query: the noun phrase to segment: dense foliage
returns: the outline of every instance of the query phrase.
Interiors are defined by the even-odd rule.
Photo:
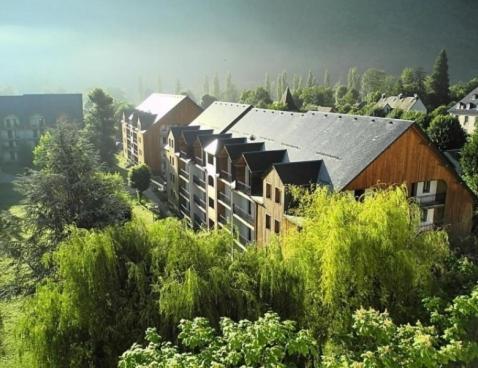
[[[149,188],[151,180],[151,172],[148,166],[144,164],[140,164],[135,166],[131,168],[128,174],[128,180],[132,188],[136,189],[140,198],[143,192]]]
[[[441,232],[419,233],[417,226],[417,209],[409,204],[404,192],[398,189],[368,195],[359,203],[349,194],[332,194],[322,190],[309,194],[303,193],[299,213],[306,217],[302,231],[290,233],[264,249],[249,248],[246,252],[236,251],[231,235],[221,232],[195,233],[176,220],[170,219],[144,225],[135,221],[101,231],[78,230],[73,232],[54,255],[56,274],[40,288],[25,308],[19,334],[22,338],[22,350],[31,354],[38,367],[115,366],[118,356],[134,342],[141,342],[146,327],[157,327],[164,338],[175,339],[178,334],[177,326],[181,319],[205,318],[218,328],[221,317],[255,320],[269,310],[276,311],[280,317],[297,321],[299,327],[309,329],[323,351],[326,342],[329,346],[341,345],[353,325],[352,312],[361,307],[387,310],[397,322],[412,322],[426,314],[419,301],[436,289],[433,273],[445,267],[444,259],[448,253],[446,234]]]
[[[461,161],[461,165],[465,179],[470,187],[476,192],[478,192],[478,131],[475,131],[469,138],[463,148],[462,152]]]
[[[46,275],[51,269],[45,257],[55,250],[58,244],[69,232],[70,226],[87,229],[100,228],[113,224],[122,223],[130,218],[131,211],[125,194],[122,190],[122,181],[118,175],[101,173],[95,152],[91,145],[87,143],[74,125],[63,122],[54,129],[44,134],[34,151],[34,163],[36,168],[18,180],[17,185],[24,197],[22,219],[8,214],[3,215],[5,225],[11,225],[6,231],[11,237],[14,233],[18,241],[6,241],[1,243],[0,252],[16,260],[18,264],[29,268],[34,278],[39,279]],[[21,233],[24,239],[19,239]]]
[[[100,162],[111,166],[114,164],[115,142],[115,131],[116,127],[115,118],[115,105],[112,97],[105,93],[102,89],[97,88],[88,93],[88,100],[86,105],[85,126],[84,130],[87,139],[98,152]]]
[[[427,130],[427,132],[430,138],[441,150],[458,149],[462,148],[466,141],[466,133],[459,123],[458,118],[450,115],[439,115],[432,120]]]
[[[213,367],[263,367],[268,368],[285,367],[312,367],[317,360],[317,343],[309,332],[305,330],[297,331],[293,321],[280,321],[279,316],[273,313],[268,313],[254,322],[243,320],[237,323],[228,318],[221,319],[220,324],[220,337],[205,318],[196,318],[192,321],[182,320],[179,326],[180,333],[178,337],[181,344],[181,348],[168,342],[162,342],[155,329],[147,329],[146,338],[149,344],[145,349],[136,344],[123,354],[119,364],[119,368],[133,368],[149,366],[162,367],[206,368]]]

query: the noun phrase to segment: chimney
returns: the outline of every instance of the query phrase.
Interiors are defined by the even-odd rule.
[[[398,96],[398,99],[402,99],[403,95],[401,92]]]
[[[386,95],[385,93],[382,93],[381,98],[384,99]]]
[[[418,99],[418,94],[415,93],[414,96],[415,99]]]

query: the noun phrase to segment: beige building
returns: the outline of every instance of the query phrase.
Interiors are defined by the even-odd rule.
[[[166,173],[166,159],[164,148],[167,143],[167,138],[170,128],[177,126],[185,126],[192,122],[203,110],[198,105],[187,96],[154,93],[139,105],[132,111],[123,114],[122,127],[123,151],[125,157],[133,164],[143,163],[149,166],[153,173],[164,177]]]
[[[452,115],[457,116],[463,129],[469,134],[472,134],[476,128],[476,124],[478,120],[478,86],[449,110]]]
[[[75,123],[82,124],[83,118],[82,94],[26,94],[28,95],[8,96],[0,96],[0,162],[16,162],[22,160],[22,154],[31,155],[32,150],[41,135],[46,129],[55,125],[59,119],[65,119]]]
[[[412,121],[318,112],[299,113],[259,109],[244,105],[216,102],[195,120],[194,125],[172,129],[169,136],[168,150],[171,176],[168,180],[170,202],[172,207],[194,227],[224,228],[232,232],[239,247],[244,248],[248,243],[265,244],[274,235],[280,234],[292,226],[300,226],[300,220],[290,213],[294,206],[289,190],[290,186],[324,186],[334,191],[352,192],[357,198],[378,185],[406,185],[409,193],[421,208],[421,226],[424,230],[439,227],[444,228],[455,234],[468,234],[471,230],[475,197],[442,154]]]

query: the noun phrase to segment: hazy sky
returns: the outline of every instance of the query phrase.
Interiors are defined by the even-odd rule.
[[[330,70],[334,81],[343,77],[349,67],[355,65],[362,69],[373,66],[397,74],[404,66],[423,66],[427,71],[441,48],[446,48],[449,54],[451,78],[455,80],[464,80],[478,74],[478,0],[199,0],[0,0],[0,41],[1,49],[0,86],[13,86],[19,92],[39,92],[61,88],[67,91],[83,91],[93,86],[121,88],[131,97],[137,96],[139,76],[143,78],[145,86],[155,90],[159,76],[165,91],[173,91],[176,79],[186,88],[199,92],[206,74],[212,77],[217,72],[221,78],[230,70],[236,84],[245,87],[262,82],[266,71],[273,75],[285,69],[289,74],[306,73],[309,68],[321,76],[325,68]]]

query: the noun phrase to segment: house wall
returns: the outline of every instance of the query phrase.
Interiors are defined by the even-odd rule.
[[[411,108],[410,111],[414,111],[418,112],[427,113],[427,110],[425,106],[421,100],[422,99],[418,99],[415,103]]]
[[[138,158],[139,162],[147,164],[153,173],[154,174],[164,175],[164,165],[162,170],[161,166],[162,157],[166,157],[162,153],[164,146],[163,137],[165,137],[170,127],[177,126],[183,126],[187,125],[195,119],[203,110],[190,99],[184,99],[173,109],[164,116],[158,122],[154,124],[146,131],[137,135],[142,137],[142,141],[141,145],[138,139]],[[141,150],[143,154],[139,154],[139,150]]]
[[[417,128],[412,126],[361,173],[346,186],[345,190],[352,190],[369,188],[378,185],[393,185],[406,183],[410,194],[412,183],[436,180],[440,180],[446,183],[446,196],[444,214],[444,222],[449,225],[449,230],[455,234],[465,234],[471,232],[474,203],[474,197],[459,180],[453,169],[451,164],[446,165],[434,148]]]
[[[283,229],[284,223],[284,210],[285,188],[279,176],[275,170],[271,170],[268,175],[265,176],[263,182],[263,205],[258,205],[257,222],[257,244],[267,244],[271,238],[271,237],[275,235],[274,229],[275,225],[275,221],[279,221],[281,230]],[[271,184],[271,198],[266,198],[266,184]],[[276,203],[275,198],[275,190],[277,187],[280,191],[280,203]],[[266,229],[266,215],[271,215],[271,224],[270,229]]]
[[[458,115],[458,119],[463,129],[469,134],[473,134],[476,128],[475,126],[477,121],[478,120],[476,116]]]

